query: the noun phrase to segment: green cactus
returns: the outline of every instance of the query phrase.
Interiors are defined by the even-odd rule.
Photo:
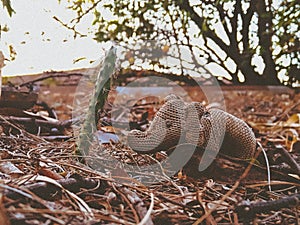
[[[94,93],[91,98],[89,102],[89,107],[78,138],[78,151],[77,151],[80,155],[85,156],[89,155],[89,149],[94,137],[94,133],[96,130],[96,119],[95,115],[98,110],[101,110],[103,107],[108,95],[112,81],[112,79],[116,63],[116,48],[112,47],[108,52],[104,59],[103,65],[101,70],[94,82],[95,82],[95,88]]]

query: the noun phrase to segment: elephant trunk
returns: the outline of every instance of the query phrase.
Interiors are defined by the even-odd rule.
[[[127,138],[128,144],[134,151],[141,153],[154,153],[162,150],[166,150],[179,144],[181,137],[184,137],[185,127],[185,105],[183,101],[174,95],[168,95],[165,100],[166,102],[160,109],[157,113],[149,128],[144,132],[137,130],[132,130],[129,134]]]

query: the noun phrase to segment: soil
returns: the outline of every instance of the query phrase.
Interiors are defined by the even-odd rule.
[[[265,150],[268,157],[272,176],[271,184],[267,179],[264,158],[262,152],[258,157],[254,167],[249,161],[240,162],[229,158],[218,159],[218,172],[214,174],[205,174],[201,177],[189,176],[180,170],[167,177],[166,170],[159,167],[156,171],[143,170],[144,166],[153,164],[166,158],[168,153],[164,152],[148,155],[138,155],[123,143],[108,142],[103,144],[90,144],[92,149],[89,153],[77,151],[76,136],[66,141],[47,142],[35,134],[24,132],[20,135],[12,135],[2,134],[0,140],[0,175],[2,179],[0,186],[2,194],[0,205],[0,220],[4,224],[173,224],[248,224],[299,224],[299,176],[287,158],[285,153],[291,157],[295,167],[300,166],[300,144],[299,140],[300,128],[300,94],[294,90],[284,87],[261,86],[257,87],[223,86],[221,91],[210,90],[210,100],[218,100],[218,103],[211,101],[196,87],[184,87],[183,98],[202,102],[207,105],[224,108],[230,113],[246,121],[253,129],[258,141]],[[74,99],[77,86],[72,85],[64,86],[54,84],[41,86],[39,92],[39,99],[45,102],[56,111],[59,120],[71,119]],[[112,105],[118,93],[114,87],[108,99]],[[104,133],[111,133],[110,126],[102,126]],[[225,104],[219,103],[224,94]],[[123,133],[122,129],[116,129],[116,134]],[[106,112],[112,109],[106,104]],[[136,102],[140,97],[135,95]],[[148,107],[146,113],[151,114]],[[181,93],[174,88],[177,93]],[[151,103],[146,101],[146,105]]]

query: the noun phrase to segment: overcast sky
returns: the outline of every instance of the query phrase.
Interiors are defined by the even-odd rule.
[[[17,54],[15,60],[11,62],[6,62],[6,66],[2,70],[2,75],[15,75],[39,73],[44,71],[57,70],[66,70],[91,66],[90,61],[98,60],[102,55],[101,45],[93,40],[92,34],[85,38],[78,38],[74,40],[73,32],[63,27],[60,23],[53,19],[54,15],[66,23],[76,17],[76,13],[71,10],[67,10],[63,0],[60,5],[57,0],[37,0],[17,1],[11,1],[13,7],[16,12],[11,18],[4,8],[0,7],[0,22],[2,26],[7,24],[9,28],[9,32],[1,32],[0,49],[4,53],[5,57],[9,58],[9,46],[13,46]],[[94,18],[92,14],[84,16],[78,28],[78,29],[86,34],[92,33],[89,29]],[[226,76],[226,70],[213,64],[211,69],[208,64],[207,67],[216,75],[221,75]],[[263,65],[260,58],[256,57],[254,60],[258,70],[263,71]],[[82,59],[75,63],[76,59]]]
[[[10,62],[6,62],[6,66],[2,70],[2,75],[7,76],[11,75],[32,74],[52,70],[65,70],[77,68],[87,67],[91,66],[90,61],[97,60],[102,56],[101,45],[93,40],[92,34],[85,38],[78,38],[74,40],[73,36],[73,32],[67,29],[54,19],[54,15],[66,23],[76,17],[76,13],[71,10],[66,10],[65,0],[59,5],[57,0],[46,1],[44,0],[29,0],[25,1],[12,1],[12,6],[16,12],[11,18],[3,8],[0,8],[0,17],[1,25],[7,24],[10,30],[7,34],[3,32],[0,43],[0,49],[8,59],[9,57],[9,45],[13,46],[17,53],[15,61]],[[88,30],[94,18],[93,15],[87,15],[82,19],[78,29],[87,35],[90,30]],[[213,66],[214,73],[219,75],[223,74],[226,75],[226,71],[220,67]],[[81,58],[86,58],[75,63],[73,61]],[[109,17],[104,10],[104,16]]]
[[[101,57],[101,51],[100,44],[93,40],[91,36],[84,38],[78,38],[74,40],[72,32],[61,26],[58,22],[53,19],[53,16],[56,16],[62,20],[67,22],[76,15],[71,10],[67,10],[63,4],[59,5],[57,0],[46,1],[42,0],[29,0],[25,1],[12,1],[12,6],[16,12],[11,18],[1,6],[0,11],[0,20],[2,26],[7,24],[10,30],[9,32],[1,32],[0,49],[4,54],[6,58],[9,58],[9,45],[13,46],[17,53],[16,60],[9,62],[6,61],[6,65],[2,70],[2,75],[10,75],[29,74],[52,70],[60,70],[85,67],[90,66],[90,60],[96,60]],[[86,28],[90,26],[92,19],[87,17],[79,29],[87,31]],[[86,56],[86,59],[80,61],[74,64],[73,61]]]

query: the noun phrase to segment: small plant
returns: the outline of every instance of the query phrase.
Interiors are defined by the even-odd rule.
[[[110,88],[113,75],[115,69],[116,59],[116,48],[112,47],[107,53],[104,59],[101,71],[100,72],[94,81],[95,88],[94,92],[91,96],[88,109],[79,134],[78,145],[78,153],[84,156],[88,156],[90,146],[94,136],[94,132],[96,131],[95,113],[102,109],[107,98]]]

